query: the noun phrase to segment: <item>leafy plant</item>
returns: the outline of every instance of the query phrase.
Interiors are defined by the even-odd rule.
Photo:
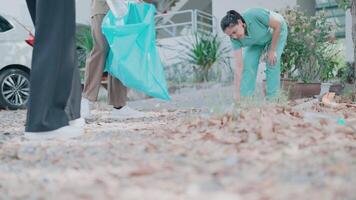
[[[219,67],[224,66],[229,66],[229,47],[223,47],[222,42],[218,36],[216,35],[199,33],[195,33],[193,37],[187,38],[186,41],[180,43],[186,51],[181,54],[180,58],[184,64],[190,65],[193,69],[197,82],[205,82],[209,81],[209,74],[211,70],[214,65],[218,65]]]
[[[346,10],[351,7],[351,1],[349,0],[337,0],[337,2],[340,8],[344,9],[345,10]]]
[[[348,63],[346,67],[341,68],[338,70],[337,77],[342,81],[340,82],[351,84],[356,83],[356,74],[355,70],[354,65],[353,63]]]
[[[282,14],[287,21],[289,29],[289,34],[286,47],[282,57],[282,73],[287,74],[290,78],[299,80],[305,82],[325,81],[334,77],[334,72],[338,65],[338,57],[339,51],[336,44],[336,39],[333,32],[334,28],[327,20],[323,13],[313,16],[308,16],[304,13],[295,9],[287,8]]]
[[[78,60],[80,68],[84,68],[85,66],[86,58],[88,54],[89,54],[93,47],[93,39],[91,33],[90,27],[86,26],[81,26],[83,27],[79,27],[77,33],[76,37],[77,45]]]

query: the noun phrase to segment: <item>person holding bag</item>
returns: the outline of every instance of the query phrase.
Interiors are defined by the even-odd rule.
[[[120,80],[125,86],[145,94],[148,96],[168,101],[171,100],[168,88],[163,65],[158,51],[157,44],[155,21],[155,15],[157,11],[154,5],[147,3],[141,3],[139,4],[130,2],[121,6],[120,4],[113,8],[105,17],[102,24],[102,31],[109,44],[110,48],[105,68],[105,71]]]
[[[101,83],[103,73],[109,49],[109,45],[102,32],[102,25],[103,19],[110,9],[106,0],[92,0],[91,13],[91,28],[93,40],[93,48],[87,59],[85,71],[85,81],[81,106],[82,106],[82,116],[86,118],[90,118],[90,102],[95,102],[97,99]],[[112,117],[117,118],[136,118],[145,117],[144,113],[134,110],[126,105],[127,99],[127,89],[120,81],[109,74],[108,79],[108,101],[109,105],[113,105],[114,109],[112,112]],[[122,0],[113,0],[117,2]],[[113,2],[108,0],[111,4]]]

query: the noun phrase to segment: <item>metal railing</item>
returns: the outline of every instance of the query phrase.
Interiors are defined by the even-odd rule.
[[[212,14],[208,13],[198,10],[182,10],[184,11],[179,11],[162,14],[157,14],[155,18],[156,23],[157,37],[160,38],[165,38],[182,36],[197,33],[195,32],[207,33],[211,33],[216,34],[216,19]]]

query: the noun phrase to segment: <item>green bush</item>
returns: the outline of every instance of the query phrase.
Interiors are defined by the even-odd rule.
[[[282,73],[287,75],[290,78],[305,82],[311,82],[326,81],[334,78],[335,72],[339,64],[339,58],[340,51],[336,43],[336,39],[333,32],[335,28],[328,22],[324,14],[319,14],[315,16],[308,16],[304,13],[295,9],[289,9],[289,8],[281,13],[287,21],[289,29],[289,33],[285,50],[282,56]]]
[[[347,67],[340,68],[338,71],[337,76],[341,81],[342,83],[346,83],[351,84],[356,83],[356,75],[354,65],[354,63],[349,63],[345,66]]]

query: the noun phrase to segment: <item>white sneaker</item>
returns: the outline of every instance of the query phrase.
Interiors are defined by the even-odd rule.
[[[69,121],[69,125],[72,126],[82,128],[84,127],[86,123],[84,118],[80,118],[73,120]]]
[[[124,108],[118,109],[114,109],[111,114],[111,115],[113,118],[122,119],[126,119],[141,118],[146,117],[146,114],[142,112],[135,110],[127,106],[122,107]]]
[[[83,135],[84,133],[84,129],[79,127],[70,126],[66,126],[52,131],[42,132],[25,132],[24,134],[27,139],[35,141],[40,141],[56,139],[63,140],[67,140],[69,139],[78,137]]]
[[[86,118],[90,118],[91,115],[90,110],[90,101],[87,99],[83,97],[81,101],[81,117]]]

